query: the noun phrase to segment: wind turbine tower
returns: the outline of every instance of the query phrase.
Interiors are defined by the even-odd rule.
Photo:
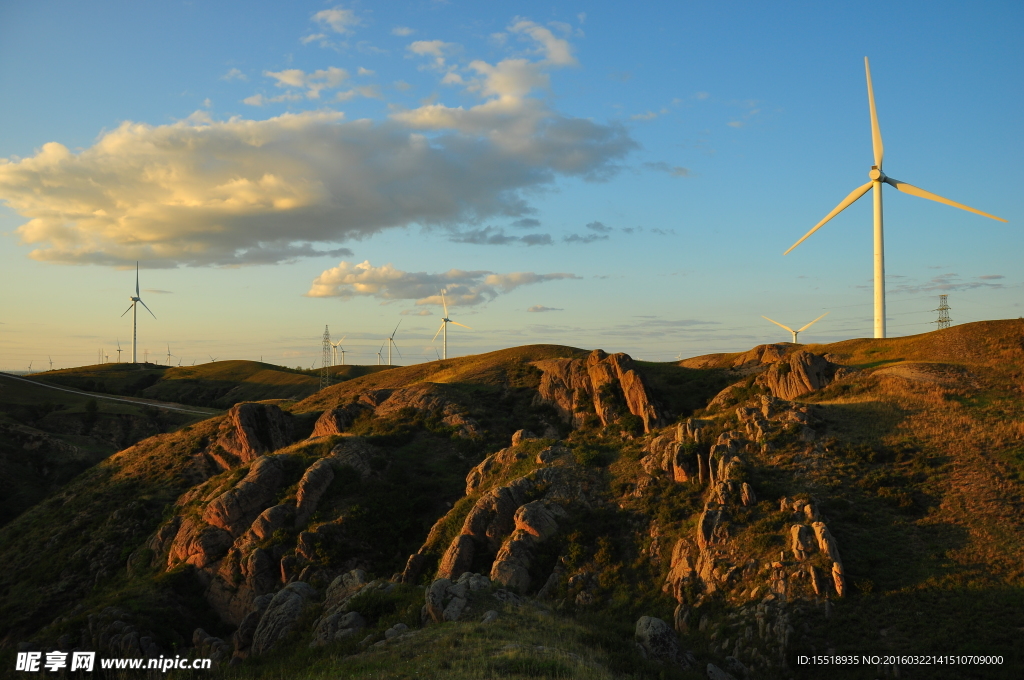
[[[122,317],[129,311],[133,311],[133,333],[132,356],[132,364],[137,363],[137,304],[141,303],[146,310],[156,319],[155,315],[141,299],[139,285],[139,268],[137,263],[137,269],[136,292],[135,296],[131,296],[132,303],[128,309],[121,315]]]
[[[831,312],[827,312],[804,326],[797,330],[794,330],[780,323],[762,315],[763,318],[792,333],[792,340],[793,344],[798,344],[798,334],[808,328],[826,315]]]
[[[447,324],[451,323],[456,325],[472,330],[470,327],[451,320],[448,316],[446,302],[444,296],[444,289],[441,293],[445,315],[442,319],[442,323],[431,342],[436,339],[436,338],[439,333],[443,334],[443,359],[447,360],[447,351],[446,330]]]
[[[955,207],[1003,222],[1007,220],[964,205],[887,176],[882,170],[884,148],[878,120],[868,58],[865,56],[865,65],[871,126],[874,163],[868,174],[870,181],[854,190],[823,219],[784,253],[788,254],[827,222],[858,200],[871,189],[873,193],[874,235],[874,338],[886,337],[882,194],[882,184],[888,184],[902,192]]]
[[[117,341],[117,351],[118,363],[120,363],[120,357],[122,350],[120,347],[119,342],[119,338]]]
[[[389,337],[387,341],[389,353],[388,360],[388,366],[392,365],[392,356],[391,352],[393,346],[401,358],[401,354],[396,345],[394,341],[394,337],[398,327],[400,327],[401,319],[393,332]]]

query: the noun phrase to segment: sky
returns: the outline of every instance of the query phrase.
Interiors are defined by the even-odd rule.
[[[438,2],[4,2],[0,11],[0,371],[73,366],[130,359],[136,261],[143,302],[138,321],[138,358],[187,365],[218,359],[255,359],[290,366],[318,366],[325,325],[351,364],[375,364],[386,337],[396,330],[395,364],[437,360],[444,289],[450,320],[448,354],[453,357],[538,342],[621,351],[643,360],[664,361],[791,339],[762,315],[796,328],[828,312],[800,341],[829,342],[872,335],[872,209],[869,195],[840,214],[787,256],[782,254],[866,178],[873,161],[863,57],[870,59],[888,175],[1008,220],[1006,224],[887,188],[884,193],[888,335],[910,335],[934,330],[939,294],[947,294],[953,323],[1021,317],[1024,144],[1024,5],[1018,2],[904,2],[871,11],[853,2],[508,3]]]

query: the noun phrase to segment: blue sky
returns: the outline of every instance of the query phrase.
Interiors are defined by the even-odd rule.
[[[101,348],[115,361],[117,341],[129,348],[134,261],[141,260],[143,298],[158,318],[139,317],[139,351],[187,362],[246,357],[305,367],[317,360],[324,324],[344,342],[349,363],[375,363],[378,348],[397,323],[403,364],[433,359],[441,288],[448,290],[451,318],[472,327],[449,332],[451,356],[540,342],[622,351],[650,361],[743,349],[789,336],[760,315],[797,327],[830,310],[801,340],[824,342],[871,335],[871,198],[856,203],[785,258],[781,254],[866,177],[872,161],[863,59],[870,56],[889,175],[1009,220],[1006,224],[888,190],[885,195],[889,335],[927,332],[941,293],[948,293],[954,322],[1020,316],[1024,57],[1019,47],[1024,9],[1019,3],[908,2],[868,12],[862,3],[663,3],[624,9],[620,3],[516,3],[502,7],[454,1],[390,3],[5,3],[0,8],[0,263],[4,273],[0,314],[0,369],[91,364]]]

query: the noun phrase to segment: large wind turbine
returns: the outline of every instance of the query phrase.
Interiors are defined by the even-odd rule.
[[[1006,220],[945,198],[885,175],[882,170],[884,149],[878,121],[868,58],[865,56],[865,65],[871,123],[874,164],[869,172],[870,181],[854,190],[822,220],[783,254],[787,254],[810,236],[822,226],[867,193],[868,189],[873,190],[874,212],[874,338],[886,338],[884,274],[883,220],[882,207],[882,184],[886,183],[905,193],[942,203],[1003,222]]]
[[[798,341],[798,334],[811,326],[830,312],[826,312],[826,313],[818,317],[809,323],[797,330],[794,330],[780,323],[762,315],[763,318],[779,326],[793,334],[793,338],[792,342],[797,345]]]
[[[446,328],[447,324],[450,323],[472,330],[470,327],[451,320],[448,316],[447,308],[443,289],[441,293],[445,315],[442,319],[442,324],[431,341],[436,340],[436,338],[439,333],[443,333],[443,359],[447,359],[447,351]]]
[[[137,345],[137,304],[141,303],[156,320],[156,317],[140,298],[139,281],[139,270],[137,261],[136,295],[130,297],[132,304],[121,316],[123,317],[128,311],[133,311],[133,334],[132,357],[132,364],[137,363],[136,359]]]
[[[391,352],[393,346],[398,353],[401,358],[401,355],[394,341],[394,337],[398,327],[400,327],[401,319],[391,335],[387,340],[389,353],[388,358],[388,366],[392,365],[392,357]]]

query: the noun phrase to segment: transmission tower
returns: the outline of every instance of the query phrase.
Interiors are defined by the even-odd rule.
[[[331,356],[331,342],[328,327],[326,324],[322,340],[322,364],[320,382],[320,391],[329,386],[330,382],[330,376],[329,372]]]
[[[933,323],[936,323],[938,329],[950,328],[951,321],[949,314],[950,308],[947,303],[947,295],[940,295],[939,298],[940,301],[939,306],[935,311],[939,311],[939,318]]]

